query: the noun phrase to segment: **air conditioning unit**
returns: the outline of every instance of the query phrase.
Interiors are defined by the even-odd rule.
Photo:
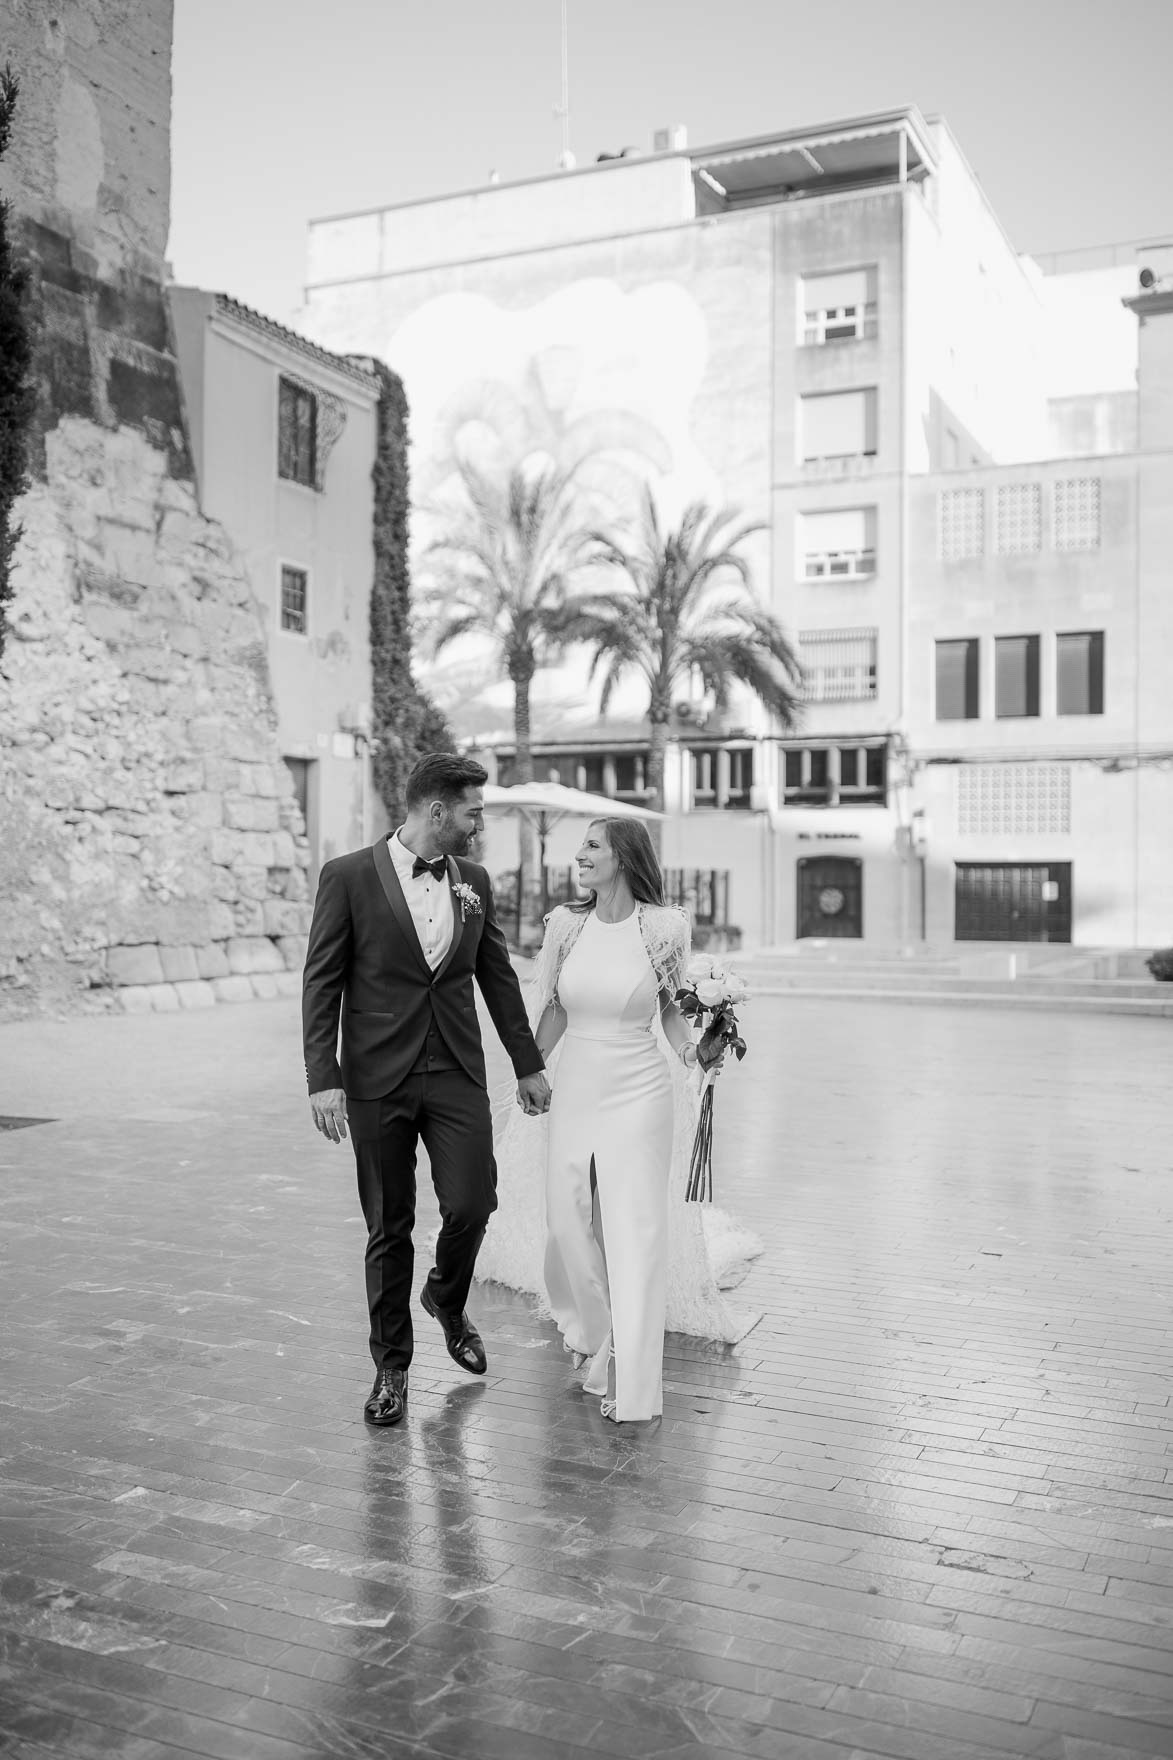
[[[652,151],[657,152],[677,152],[687,150],[687,129],[685,125],[674,125],[670,127],[656,129],[653,134]]]

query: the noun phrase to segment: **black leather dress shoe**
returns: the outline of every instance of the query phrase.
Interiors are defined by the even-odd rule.
[[[427,1313],[438,1321],[444,1332],[447,1351],[454,1361],[469,1373],[483,1375],[487,1368],[487,1359],[483,1340],[464,1312],[455,1317],[440,1310],[431,1298],[426,1284],[420,1295],[421,1304]]]
[[[403,1368],[390,1368],[377,1372],[371,1394],[364,1406],[364,1419],[370,1424],[382,1427],[392,1426],[400,1422],[406,1414],[408,1387],[408,1371]]]

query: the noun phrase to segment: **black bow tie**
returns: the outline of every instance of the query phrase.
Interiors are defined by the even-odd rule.
[[[420,877],[426,872],[431,874],[436,881],[441,881],[445,876],[447,867],[446,858],[442,856],[437,858],[433,861],[428,861],[417,856],[414,860],[412,870],[412,878]]]

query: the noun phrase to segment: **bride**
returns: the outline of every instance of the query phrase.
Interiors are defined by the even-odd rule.
[[[664,904],[661,873],[646,827],[641,821],[606,817],[590,824],[576,860],[585,899],[552,911],[534,975],[529,1006],[538,1046],[554,1078],[549,1118],[535,1125],[516,1114],[498,1133],[499,1209],[480,1254],[476,1275],[544,1296],[588,1391],[601,1396],[603,1415],[618,1422],[653,1418],[661,1412],[664,1328],[720,1340],[736,1339],[753,1323],[731,1313],[718,1288],[719,1259],[752,1257],[760,1244],[722,1219],[706,1234],[700,1206],[683,1203],[695,1105],[688,1078],[697,1065],[697,1045],[673,998],[687,967],[691,937],[686,912]]]

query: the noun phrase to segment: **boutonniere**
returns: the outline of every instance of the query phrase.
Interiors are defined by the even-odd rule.
[[[466,921],[469,915],[478,915],[482,909],[481,899],[472,886],[465,882],[460,882],[452,886],[453,893],[460,905],[462,922]]]

